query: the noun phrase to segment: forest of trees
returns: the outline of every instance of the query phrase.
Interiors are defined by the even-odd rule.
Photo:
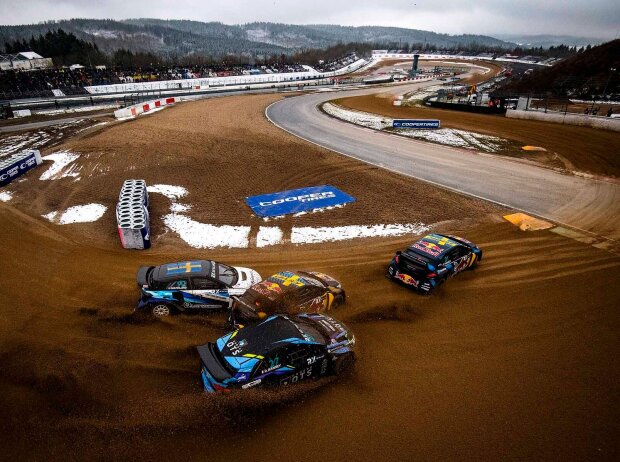
[[[375,42],[362,42],[340,43],[324,48],[312,48],[290,53],[278,53],[258,55],[254,56],[246,53],[229,53],[224,55],[197,53],[190,50],[186,53],[175,53],[164,55],[142,51],[134,51],[124,48],[119,48],[107,53],[101,51],[98,45],[77,37],[74,33],[59,29],[37,36],[31,36],[29,40],[24,39],[6,42],[4,46],[6,53],[15,53],[23,51],[34,51],[45,57],[51,57],[55,65],[63,65],[80,64],[91,67],[97,65],[119,66],[124,68],[167,65],[181,66],[198,64],[203,65],[272,64],[277,63],[286,64],[299,63],[315,65],[322,61],[334,60],[352,52],[361,57],[369,57],[372,49],[401,49],[407,51],[421,50],[455,51],[451,48],[433,47],[427,43]],[[471,42],[460,46],[457,50],[469,53],[478,53],[485,52],[498,54],[511,53],[519,56],[530,55],[545,57],[566,57],[583,52],[585,50],[563,45],[547,48],[525,48],[517,47],[513,50]]]

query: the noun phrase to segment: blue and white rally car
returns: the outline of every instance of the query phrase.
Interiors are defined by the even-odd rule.
[[[198,260],[164,264],[157,266],[144,266],[139,268],[137,275],[137,283],[141,291],[141,295],[136,311],[150,311],[155,317],[164,317],[177,312],[194,312],[200,310],[207,310],[229,308],[232,301],[231,297],[242,295],[248,288],[262,280],[261,276],[254,270],[241,267],[232,267],[215,261]]]
[[[313,313],[294,315],[273,315],[257,324],[236,330],[220,338],[216,342],[196,347],[202,363],[201,375],[205,392],[228,391],[232,388],[249,388],[257,386],[293,384],[305,380],[327,375],[337,375],[352,367],[356,358],[353,349],[355,342],[355,337],[344,324],[326,315]]]

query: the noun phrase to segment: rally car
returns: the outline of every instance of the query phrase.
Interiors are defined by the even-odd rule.
[[[235,326],[258,321],[265,318],[270,314],[281,313],[321,312],[330,310],[344,303],[346,299],[346,295],[339,282],[330,276],[317,272],[289,271],[282,271],[252,286],[241,297],[234,297],[230,319]]]
[[[434,289],[451,277],[466,269],[473,269],[480,261],[482,257],[482,252],[476,245],[465,239],[454,236],[434,233],[426,236],[403,251],[398,251],[388,267],[387,276],[392,279],[428,294],[432,293]]]
[[[286,385],[331,374],[339,374],[350,368],[355,360],[354,346],[356,338],[343,324],[325,315],[313,313],[294,315],[276,315],[268,317],[258,324],[239,329],[220,338],[215,342],[197,347],[202,366],[200,375],[206,392],[227,391],[233,388],[249,388],[261,385]]]
[[[255,270],[239,267],[232,267],[215,261],[198,260],[164,264],[157,266],[144,266],[139,268],[137,275],[137,283],[141,290],[141,296],[136,310],[147,310],[157,317],[164,317],[176,312],[194,312],[198,310],[207,310],[225,308],[230,308],[233,295],[241,295],[251,286],[262,280],[260,275]]]

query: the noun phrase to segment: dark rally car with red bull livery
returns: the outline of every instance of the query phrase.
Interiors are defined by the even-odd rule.
[[[467,269],[473,269],[480,261],[482,257],[482,251],[473,243],[465,239],[456,236],[433,233],[426,236],[414,243],[404,251],[398,251],[388,267],[387,276],[392,279],[427,294],[431,293],[449,278]]]
[[[250,287],[243,295],[233,298],[233,302],[230,320],[235,325],[257,322],[272,314],[281,313],[295,314],[305,312],[323,312],[328,311],[344,303],[346,298],[345,292],[339,282],[329,275],[317,272],[291,271],[281,271]]]

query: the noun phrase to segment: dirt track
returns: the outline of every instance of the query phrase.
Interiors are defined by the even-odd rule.
[[[4,279],[0,289],[3,315],[0,319],[0,429],[6,442],[3,456],[30,459],[184,458],[222,460],[236,457],[289,460],[516,459],[612,459],[618,448],[618,313],[620,260],[611,254],[548,232],[524,233],[499,219],[502,210],[338,156],[281,133],[264,119],[262,110],[274,96],[245,96],[186,104],[67,143],[60,147],[81,152],[82,180],[38,181],[38,174],[12,187],[14,200],[0,204],[0,267]],[[139,264],[202,256],[256,268],[263,276],[286,267],[319,269],[340,278],[348,292],[348,303],[335,314],[357,333],[360,359],[353,374],[339,381],[325,381],[274,392],[249,391],[228,396],[205,396],[200,390],[197,359],[192,347],[221,335],[225,315],[178,317],[162,323],[129,316],[138,295],[132,279]],[[153,195],[155,248],[145,253],[120,250],[110,211],[97,224],[55,226],[38,217],[43,212],[95,200],[111,206],[126,175],[188,187],[192,218],[212,223],[259,224],[240,201],[245,195],[325,183],[340,187],[359,199],[355,204],[323,214],[297,217],[294,224],[342,224],[449,220],[436,229],[457,232],[477,242],[486,252],[480,268],[451,281],[434,297],[421,297],[389,282],[382,275],[393,250],[406,245],[412,238],[358,240],[337,244],[245,250],[195,251],[164,230],[157,218],[168,211],[168,199]]]

